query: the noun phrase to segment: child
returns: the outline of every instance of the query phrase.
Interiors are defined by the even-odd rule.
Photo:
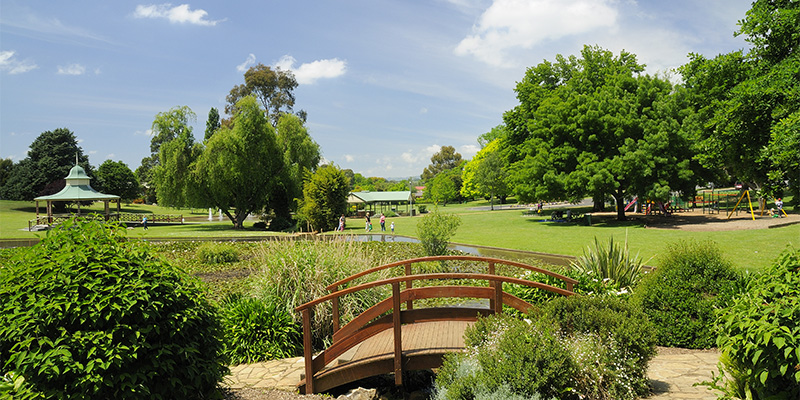
[[[394,235],[394,231],[395,227],[393,220],[390,225],[390,227],[392,235]]]

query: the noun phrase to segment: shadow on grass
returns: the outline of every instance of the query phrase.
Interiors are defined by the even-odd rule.
[[[629,217],[624,221],[617,221],[616,216],[592,215],[591,220],[591,225],[587,225],[584,215],[576,212],[571,221],[561,220],[551,220],[551,215],[532,216],[528,221],[529,223],[546,224],[555,227],[573,227],[588,226],[604,228],[635,227],[642,227],[646,222],[636,217]]]

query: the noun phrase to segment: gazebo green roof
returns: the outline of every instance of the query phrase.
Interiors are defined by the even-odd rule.
[[[65,178],[66,182],[66,186],[58,193],[51,195],[37,197],[33,200],[40,201],[81,201],[104,200],[115,200],[121,198],[116,195],[104,194],[97,191],[90,186],[89,182],[91,178],[87,175],[82,167],[76,165],[70,170],[69,175]]]

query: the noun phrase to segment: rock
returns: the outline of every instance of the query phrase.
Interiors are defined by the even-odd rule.
[[[373,400],[377,399],[377,389],[366,389],[361,387],[354,389],[344,395],[339,396],[336,400]]]

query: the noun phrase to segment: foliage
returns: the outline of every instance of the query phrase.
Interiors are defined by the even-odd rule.
[[[466,352],[447,355],[436,381],[437,399],[452,399],[475,398],[478,393],[503,393],[526,398],[533,397],[568,399],[590,398],[595,399],[634,399],[648,392],[646,366],[655,353],[651,327],[646,321],[646,317],[621,299],[575,297],[556,299],[538,313],[531,314],[532,321],[519,319],[501,315],[482,318],[465,333]]]
[[[735,300],[731,306],[720,313],[716,321],[719,331],[717,343],[722,353],[720,372],[724,371],[718,380],[727,379],[727,394],[749,399],[797,399],[800,395],[800,319],[800,250],[787,249],[764,273],[752,280],[746,292]]]
[[[0,191],[5,184],[10,175],[11,171],[13,168],[14,164],[11,158],[0,159]]]
[[[197,258],[200,262],[210,264],[221,264],[239,261],[239,257],[235,248],[229,245],[209,243],[201,246],[197,249]]]
[[[196,144],[190,124],[197,118],[194,112],[186,106],[172,108],[168,111],[157,114],[152,126],[153,134],[151,141],[151,151],[157,151],[157,160],[151,172],[152,183],[154,184],[158,203],[166,206],[179,207],[190,205],[194,198],[193,190],[197,188],[191,177],[191,167],[202,150],[199,144]]]
[[[97,189],[105,193],[117,195],[122,199],[130,201],[139,195],[139,184],[137,178],[127,165],[121,161],[106,160],[99,166],[96,174],[98,183]]]
[[[489,152],[483,160],[478,165],[474,176],[476,187],[482,195],[489,197],[491,205],[491,210],[493,210],[494,198],[496,196],[504,199],[508,194],[509,190],[506,182],[508,175],[504,167],[503,162],[497,152]]]
[[[273,125],[277,126],[281,114],[291,112],[295,102],[294,90],[298,84],[292,72],[270,67],[260,63],[246,70],[244,77],[245,83],[235,86],[226,97],[228,103],[225,107],[225,112],[230,115],[234,115],[238,113],[239,102],[245,97],[252,96],[258,100],[267,113]]]
[[[46,186],[67,176],[71,168],[76,165],[76,156],[78,163],[91,178],[95,175],[86,155],[78,144],[77,140],[73,132],[66,128],[59,128],[52,131],[43,132],[31,143],[26,157],[18,163],[11,167],[4,185],[0,189],[0,198],[12,200],[32,200],[38,196],[57,193],[63,186],[54,187],[47,192],[43,192]]]
[[[555,272],[578,281],[573,288],[574,293],[586,296],[616,296],[625,298],[629,297],[629,292],[628,288],[620,287],[618,283],[612,281],[607,279],[598,279],[598,277],[587,274],[570,267],[562,267],[553,266],[549,267]],[[552,300],[561,296],[561,295],[548,291],[523,285],[509,284],[504,284],[504,291],[520,298],[535,306],[544,304]],[[523,275],[521,278],[532,281],[544,283],[557,288],[566,289],[566,285],[564,281],[546,274],[531,271]]]
[[[0,374],[15,373],[26,381],[14,398],[135,398],[148,399],[203,398],[214,392],[227,370],[223,363],[218,318],[195,280],[161,259],[155,258],[145,243],[127,241],[121,227],[96,222],[82,223],[66,222],[51,232],[39,243],[14,257],[0,277]]]
[[[416,231],[417,237],[422,245],[425,255],[430,256],[442,255],[446,254],[447,246],[451,237],[454,235],[456,230],[461,223],[461,219],[456,215],[443,213],[437,210],[428,214],[421,218],[416,227]]]
[[[280,178],[281,171],[284,166],[283,159],[274,130],[254,98],[250,96],[243,99],[237,104],[237,113],[233,118],[233,128],[224,127],[217,131],[207,143],[194,168],[194,179],[198,185],[197,201],[202,205],[220,209],[230,220],[236,229],[242,229],[244,220],[251,213],[260,211],[267,205],[273,189]]]
[[[204,138],[204,142],[207,142],[213,135],[221,126],[219,111],[213,106],[209,111],[206,123],[206,126]]]
[[[644,278],[634,292],[632,300],[646,313],[657,329],[658,344],[662,346],[692,348],[708,348],[714,346],[716,334],[714,330],[715,310],[725,308],[736,295],[741,291],[744,284],[743,276],[733,269],[730,262],[724,259],[718,247],[712,242],[678,242],[669,246],[665,255],[661,258],[655,271]]]
[[[431,157],[431,164],[425,168],[420,177],[425,181],[429,181],[441,173],[458,167],[462,162],[462,157],[460,153],[456,152],[454,146],[442,146],[438,152]]]
[[[622,246],[615,242],[611,236],[607,246],[601,245],[595,236],[594,243],[594,248],[588,247],[584,254],[571,263],[571,266],[579,272],[603,280],[609,279],[620,288],[625,288],[629,289],[635,286],[643,275],[642,270],[642,265],[643,261],[637,256],[631,256],[628,249],[627,240]]]
[[[347,181],[343,171],[334,165],[330,164],[321,167],[312,174],[308,174],[304,190],[304,194],[298,214],[298,219],[305,221],[311,226],[311,230],[322,231],[333,231],[338,225],[339,216],[344,215],[347,211],[348,206],[347,201],[349,191]]]
[[[800,194],[800,168],[796,157],[784,158],[786,149],[796,140],[797,124],[800,107],[800,82],[797,78],[797,72],[800,67],[800,25],[800,4],[792,1],[755,0],[744,19],[739,22],[740,28],[736,35],[743,35],[752,46],[745,55],[741,51],[720,55],[711,60],[695,54],[690,55],[691,61],[680,69],[687,88],[691,89],[693,105],[701,115],[702,129],[698,132],[700,139],[699,143],[705,151],[702,162],[712,168],[723,169],[737,179],[751,183],[758,188],[764,187],[769,194],[778,197],[784,181],[789,180],[796,195]]]
[[[441,203],[445,205],[450,201],[456,198],[457,190],[453,182],[448,173],[440,173],[429,182],[427,189],[431,200],[437,205]]]
[[[611,194],[620,205],[626,196],[638,195],[649,199],[667,201],[673,191],[688,195],[694,193],[696,184],[688,131],[691,113],[679,88],[673,88],[668,80],[641,74],[644,67],[637,63],[635,55],[623,51],[616,57],[609,51],[596,47],[584,46],[580,58],[557,56],[556,63],[544,62],[528,70],[524,78],[515,88],[520,105],[504,114],[508,134],[503,139],[503,153],[510,166],[513,190],[519,201],[560,200],[576,201],[588,196],[599,199]],[[625,220],[624,207],[618,207],[618,220]]]
[[[280,302],[274,301],[268,301],[239,294],[233,294],[227,296],[221,303],[221,311],[225,348],[224,352],[230,364],[254,363],[275,359],[294,357],[302,352],[302,335],[301,330],[293,320],[290,310],[286,310]]]

